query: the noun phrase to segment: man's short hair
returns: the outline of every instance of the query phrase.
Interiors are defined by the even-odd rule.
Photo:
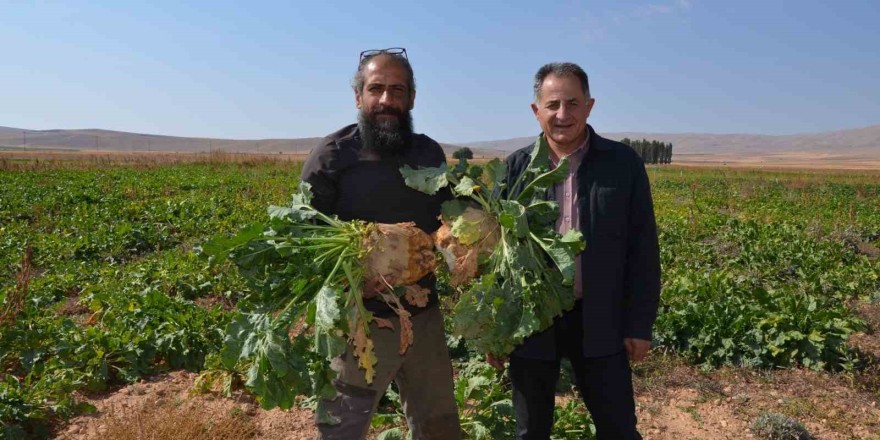
[[[365,82],[364,70],[371,60],[380,56],[386,56],[398,63],[408,74],[408,79],[407,83],[409,91],[409,96],[412,96],[416,88],[413,70],[407,58],[402,56],[383,52],[380,52],[375,54],[363,57],[359,64],[356,72],[352,81],[352,87],[356,93],[362,93]]]
[[[589,100],[590,94],[588,77],[586,73],[581,67],[574,63],[566,62],[547,63],[539,69],[534,78],[534,94],[536,101],[540,101],[543,83],[547,76],[552,75],[563,77],[568,76],[576,77],[580,82],[585,95]]]

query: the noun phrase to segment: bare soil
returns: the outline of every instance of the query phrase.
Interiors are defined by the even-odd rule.
[[[639,428],[646,439],[729,439],[756,438],[748,427],[763,412],[781,413],[802,422],[816,438],[831,440],[842,439],[880,439],[880,391],[862,389],[858,383],[859,376],[799,370],[758,371],[732,368],[703,372],[676,357],[657,353],[634,369]],[[171,415],[184,411],[191,420],[186,425],[203,424],[230,425],[229,419],[245,417],[236,424],[238,437],[213,434],[211,438],[239,438],[300,440],[316,438],[312,412],[301,408],[264,411],[246,394],[237,391],[231,399],[211,394],[194,395],[190,392],[197,375],[189,372],[175,371],[140,382],[105,395],[86,397],[99,410],[95,414],[76,417],[59,430],[56,438],[68,440],[105,439],[111,431],[127,426],[132,430],[139,429],[131,420],[165,420],[161,423],[181,423]],[[142,415],[153,409],[170,414],[161,418]],[[161,438],[165,437],[130,436],[129,438]],[[183,427],[175,431],[182,435]]]
[[[136,419],[135,415],[145,414],[144,419],[156,419],[149,417],[152,411],[163,411],[173,415],[175,410],[184,409],[195,415],[187,424],[205,421],[222,421],[231,417],[247,416],[251,422],[248,430],[242,432],[243,437],[258,439],[310,440],[315,438],[316,432],[313,426],[312,411],[296,408],[286,411],[276,409],[270,411],[262,410],[252,397],[242,392],[236,392],[231,399],[211,394],[197,394],[190,393],[198,374],[184,371],[176,371],[157,376],[104,395],[83,398],[97,408],[96,414],[78,416],[58,431],[56,438],[67,440],[106,439],[109,432],[121,425],[121,421]],[[200,437],[186,437],[176,436],[179,440],[195,439]],[[178,434],[184,432],[184,426],[179,427]],[[133,422],[130,430],[138,429]],[[165,423],[176,420],[166,418]],[[236,438],[231,435],[217,437]],[[197,421],[197,415],[201,415],[202,419]]]
[[[762,414],[769,412],[783,414],[802,423],[815,438],[828,440],[847,439],[880,439],[880,331],[880,304],[862,301],[854,307],[868,325],[868,331],[854,335],[849,344],[859,349],[866,363],[860,371],[851,374],[819,372],[797,369],[763,371],[735,368],[723,368],[707,372],[687,364],[678,356],[655,353],[634,368],[634,381],[640,430],[646,439],[732,439],[757,438],[750,430],[751,424]],[[236,391],[230,399],[216,394],[196,394],[192,392],[198,374],[184,371],[175,371],[153,377],[109,393],[78,397],[97,407],[97,413],[75,417],[57,430],[56,438],[66,440],[107,439],[242,439],[303,440],[317,437],[312,413],[309,409],[263,410],[248,393]],[[577,396],[560,396],[560,402]]]
[[[765,372],[728,368],[706,373],[685,365],[676,365],[657,379],[664,384],[636,394],[640,429],[646,439],[726,439],[757,438],[750,430],[751,423],[764,412],[782,413],[804,424],[812,435],[821,439],[880,439],[880,395],[855,388],[851,377],[807,370],[784,370]]]

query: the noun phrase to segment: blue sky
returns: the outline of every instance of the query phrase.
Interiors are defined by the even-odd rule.
[[[406,46],[416,74],[418,89],[414,115],[416,130],[443,142],[465,142],[534,135],[539,129],[530,109],[532,76],[539,66],[550,61],[574,61],[588,72],[597,103],[589,122],[600,132],[625,131],[788,134],[860,127],[880,123],[880,1],[740,1],[676,0],[636,1],[470,1],[402,1],[202,2],[91,2],[4,1],[0,13],[0,125],[30,129],[99,128],[157,134],[234,138],[318,137],[354,121],[357,113],[349,83],[361,49]]]

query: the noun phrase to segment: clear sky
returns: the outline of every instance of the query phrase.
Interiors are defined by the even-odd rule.
[[[532,136],[540,130],[530,110],[532,77],[539,66],[550,61],[575,61],[589,73],[596,104],[589,122],[600,132],[629,131],[787,134],[862,127],[880,122],[880,0],[802,1],[724,1],[720,0],[588,1],[372,1],[210,2],[0,1],[0,126],[34,129],[65,128],[99,128],[155,134],[232,138],[321,137],[357,118],[350,83],[361,49],[406,46],[415,71],[418,88],[414,117],[416,130],[448,143]]]

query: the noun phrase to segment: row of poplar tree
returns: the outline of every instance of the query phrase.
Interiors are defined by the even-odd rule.
[[[622,138],[621,142],[630,146],[638,153],[645,163],[650,164],[667,164],[672,162],[673,143],[666,143],[654,140],[649,141],[645,139],[639,140],[632,140],[628,138]],[[467,147],[462,147],[453,153],[453,158],[458,159],[464,158],[467,159],[474,159],[473,151]]]
[[[623,138],[620,142],[628,145],[634,149],[641,157],[646,164],[667,164],[672,162],[672,154],[673,144],[661,142],[656,140],[649,141],[645,139],[639,140],[632,140],[628,138]]]

